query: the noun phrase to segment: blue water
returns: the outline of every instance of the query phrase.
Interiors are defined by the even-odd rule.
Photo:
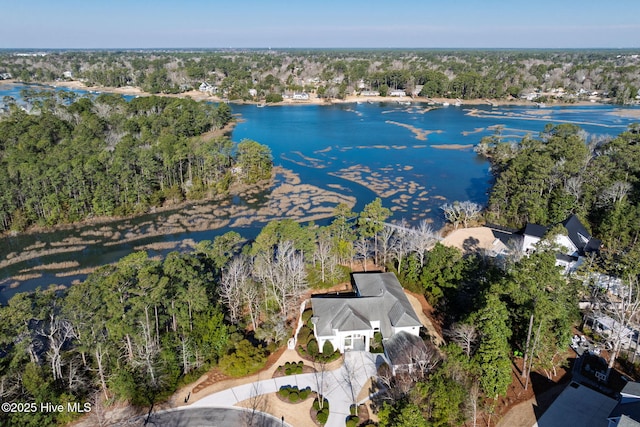
[[[355,212],[377,197],[381,197],[384,205],[393,210],[392,220],[406,220],[414,224],[424,219],[439,227],[443,222],[440,206],[446,201],[469,200],[485,205],[492,180],[488,162],[475,154],[472,148],[442,150],[442,146],[477,144],[482,137],[494,134],[495,126],[502,126],[502,135],[507,140],[518,141],[527,134],[537,136],[548,123],[572,123],[580,125],[590,136],[617,135],[635,121],[615,114],[620,108],[606,105],[554,107],[542,109],[518,106],[493,108],[489,106],[431,108],[425,104],[400,105],[395,103],[276,106],[232,105],[233,112],[242,119],[232,133],[232,140],[252,139],[271,147],[275,164],[291,170],[300,176],[301,182],[356,197]],[[210,239],[231,229],[226,228],[161,236],[110,246],[97,243],[79,252],[46,256],[15,264],[0,270],[0,282],[32,267],[71,260],[79,261],[78,269],[111,263],[132,252],[136,246],[157,242]],[[79,226],[70,229],[0,238],[0,260],[11,252],[19,253],[36,242],[50,244],[68,238],[79,237],[92,226]],[[20,281],[18,287],[0,286],[0,304],[5,303],[13,294],[53,283],[66,285],[85,276],[56,277],[56,270],[44,270],[39,278]],[[106,226],[123,232],[144,221],[164,222],[171,212],[112,222]],[[19,100],[21,86],[0,85],[0,101],[6,94]],[[256,237],[260,224],[235,230],[247,238]],[[412,130],[425,133],[425,140],[418,139]],[[367,186],[355,181],[368,181]]]
[[[426,111],[427,104],[400,105],[396,104],[375,103],[371,104],[342,104],[315,106],[271,106],[263,108],[248,105],[234,106],[234,112],[240,114],[243,120],[233,132],[233,140],[252,139],[269,146],[273,152],[275,163],[298,173],[303,182],[331,189],[330,184],[343,186],[358,199],[357,210],[377,196],[384,196],[386,191],[398,190],[395,194],[383,198],[384,205],[394,208],[393,219],[414,222],[425,218],[440,226],[443,219],[439,208],[444,201],[469,200],[482,204],[486,203],[492,179],[486,159],[477,156],[471,148],[443,150],[442,146],[462,145],[476,145],[482,137],[494,134],[496,125],[503,126],[502,135],[508,140],[519,140],[527,134],[537,136],[547,123],[576,123],[591,135],[616,135],[625,130],[633,120],[611,114],[616,108],[611,106],[559,107],[540,109],[533,107],[442,107]],[[361,170],[368,168],[361,176],[375,175],[384,181],[398,183],[376,193],[356,182],[345,179],[341,172],[348,168]],[[408,126],[428,133],[425,140],[419,140]],[[413,190],[402,184],[415,183]]]

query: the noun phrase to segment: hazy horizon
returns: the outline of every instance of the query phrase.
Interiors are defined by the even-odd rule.
[[[114,0],[107,2],[25,0],[6,4],[0,17],[0,49],[288,49],[618,49],[631,49],[640,47],[640,3],[636,0],[620,0],[606,4],[596,0],[562,1],[541,0],[534,2],[516,0],[507,3],[496,0],[462,0],[451,2],[407,0],[394,3],[358,0],[344,1],[328,0],[315,4],[251,0],[236,2],[186,0],[179,3],[166,0]]]

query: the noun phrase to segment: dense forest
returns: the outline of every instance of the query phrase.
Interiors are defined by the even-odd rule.
[[[251,183],[271,176],[271,154],[268,148],[250,140],[234,144],[225,136],[209,136],[208,132],[221,129],[232,120],[230,107],[223,103],[217,105],[180,98],[158,97],[142,97],[126,101],[122,96],[106,94],[75,99],[74,94],[49,91],[25,91],[24,98],[35,105],[30,114],[12,104],[11,112],[0,120],[0,230],[22,230],[33,224],[48,226],[99,216],[119,216],[148,211],[150,207],[225,194],[234,179]]]
[[[137,86],[150,93],[179,93],[198,88],[203,81],[214,87],[218,95],[230,99],[252,99],[249,90],[254,88],[258,99],[287,92],[304,91],[317,93],[319,97],[340,98],[359,90],[374,90],[385,96],[390,89],[400,89],[423,96],[468,99],[517,97],[528,92],[545,92],[561,88],[567,92],[567,102],[584,99],[594,91],[613,102],[626,103],[635,101],[640,85],[640,60],[635,52],[618,50],[387,50],[307,50],[137,51],[53,51],[42,54],[20,54],[10,51],[0,52],[0,73],[8,73],[14,78],[24,82],[49,82],[73,78],[91,85],[112,87]]]

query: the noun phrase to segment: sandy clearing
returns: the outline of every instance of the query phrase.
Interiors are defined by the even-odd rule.
[[[487,250],[492,251],[499,251],[506,248],[502,242],[496,239],[491,229],[487,227],[472,227],[455,230],[450,233],[442,240],[442,244],[448,246],[457,248],[463,251]]]
[[[440,328],[435,325],[431,320],[429,316],[433,315],[433,309],[424,296],[407,290],[405,288],[404,292],[421,322],[425,327],[432,338],[432,342],[437,346],[443,345],[445,341],[443,338]]]

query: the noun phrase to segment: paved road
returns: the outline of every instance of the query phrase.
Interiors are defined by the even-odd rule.
[[[349,408],[369,378],[376,375],[376,365],[382,364],[382,359],[368,352],[353,351],[345,353],[345,362],[340,368],[324,373],[324,395],[330,403],[330,412],[326,427],[344,427],[346,417],[350,415]],[[191,404],[187,408],[226,407],[230,407],[241,401],[263,394],[277,392],[281,386],[292,385],[297,385],[299,389],[308,387],[317,392],[317,385],[316,374],[310,374],[300,374],[268,379],[227,389],[207,396]]]
[[[291,427],[290,425],[270,415],[236,408],[196,408],[187,407],[179,409],[155,413],[153,413],[146,426],[153,427],[235,427],[249,426],[254,427]]]

